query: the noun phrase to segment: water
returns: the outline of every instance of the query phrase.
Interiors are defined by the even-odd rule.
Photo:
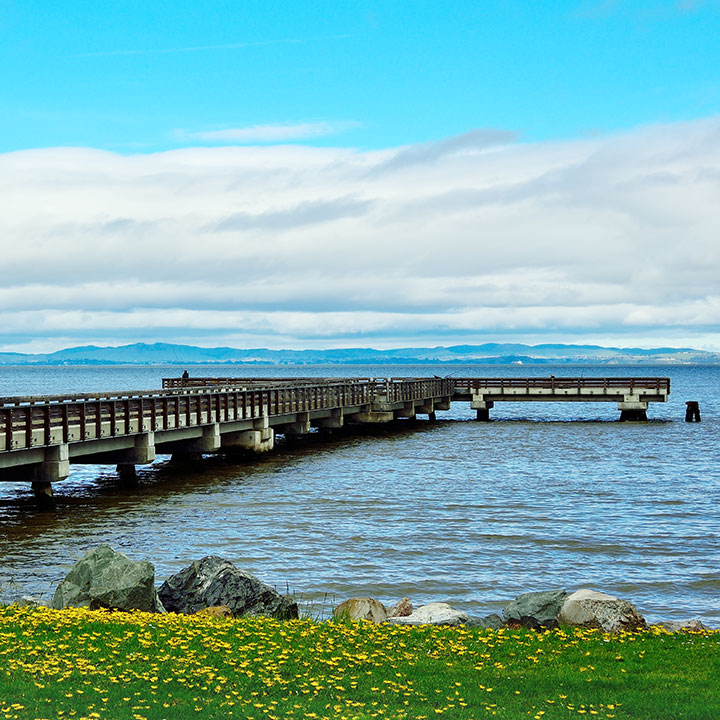
[[[491,424],[474,422],[468,404],[456,404],[433,425],[423,421],[321,443],[316,437],[298,449],[278,448],[276,452],[239,465],[213,458],[202,474],[170,468],[165,457],[141,471],[137,489],[121,489],[111,467],[73,466],[70,479],[56,486],[57,512],[38,513],[27,485],[0,484],[0,590],[7,598],[30,593],[48,599],[71,565],[87,550],[105,541],[135,559],[149,559],[155,564],[158,582],[206,554],[219,554],[282,590],[293,590],[312,613],[321,614],[346,597],[370,595],[390,603],[407,594],[415,604],[443,600],[475,614],[496,611],[518,593],[538,589],[591,587],[631,599],[650,621],[699,617],[712,626],[720,626],[719,453],[720,367],[583,368],[494,366],[240,368],[192,368],[192,375],[426,376],[452,374],[466,376],[659,375],[672,377],[671,403],[650,405],[650,423],[618,423],[614,403],[497,403]],[[0,395],[156,388],[164,376],[178,376],[179,368],[129,367],[0,367]],[[684,402],[699,399],[703,423],[684,424]]]

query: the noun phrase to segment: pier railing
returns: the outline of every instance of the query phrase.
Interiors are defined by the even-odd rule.
[[[105,393],[0,398],[0,453],[70,442],[78,442],[151,431],[161,431],[200,425],[261,418],[265,416],[341,408],[369,406],[376,402],[402,402],[429,397],[448,396],[452,393],[452,381],[445,379],[394,380],[390,379],[354,380],[284,380],[272,379],[273,385],[263,379],[243,380],[233,377],[232,382],[176,387],[157,391]],[[232,384],[250,386],[246,389],[233,388]]]
[[[595,399],[609,399],[610,395],[639,393],[652,400],[668,398],[671,380],[664,378],[545,377],[541,378],[177,378],[163,380],[163,389],[154,391],[70,394],[61,396],[36,396],[0,398],[0,453],[66,443],[73,443],[152,431],[165,431],[208,424],[257,419],[263,417],[316,411],[390,405],[432,398],[462,399],[474,391],[487,391],[486,395],[501,394],[505,390],[550,390],[558,398],[568,390],[570,395],[588,393],[596,395]]]
[[[374,382],[373,378],[312,377],[296,377],[290,378],[266,377],[253,377],[249,378],[235,377],[191,377],[187,378],[162,378],[162,389],[176,389],[206,387],[231,387],[235,388],[287,386],[288,384],[295,385],[335,384],[340,383],[365,383]]]
[[[452,380],[456,392],[468,392],[472,390],[525,389],[540,389],[561,390],[605,389],[610,390],[622,388],[627,388],[631,390],[654,390],[660,393],[670,394],[670,379],[666,377],[639,378],[633,377],[629,378],[611,377],[613,378],[591,377],[567,378],[541,377],[539,378],[456,378]]]

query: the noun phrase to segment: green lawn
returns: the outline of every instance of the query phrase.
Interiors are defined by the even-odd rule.
[[[282,622],[263,618],[222,620],[192,616],[109,613],[100,611],[0,607],[0,719],[106,718],[114,720],[205,718],[413,718],[564,718],[582,716],[652,720],[671,718],[720,719],[720,632],[670,635],[656,628],[644,633],[609,636],[596,631],[528,631],[396,626],[306,620]]]

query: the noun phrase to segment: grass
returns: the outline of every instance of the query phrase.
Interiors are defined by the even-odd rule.
[[[106,718],[114,720],[207,719],[354,718],[533,718],[537,720],[578,717],[663,719],[720,718],[720,632],[668,634],[656,627],[644,633],[611,636],[589,630],[530,631],[398,626],[306,620],[282,622],[264,618],[221,620],[197,616],[8,607],[0,607],[0,720]]]

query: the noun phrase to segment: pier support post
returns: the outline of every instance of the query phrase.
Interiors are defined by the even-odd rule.
[[[486,401],[484,395],[477,391],[473,390],[472,393],[471,408],[477,411],[476,420],[486,422],[490,421],[490,416],[489,411],[494,405],[494,401]]]
[[[433,411],[428,413],[428,420],[431,422],[435,422],[436,420],[436,415],[435,411]]]
[[[701,420],[699,405],[699,401],[686,401],[686,407],[685,422],[700,422]]]
[[[308,412],[301,412],[296,414],[295,421],[285,428],[285,436],[292,435],[296,436],[308,434],[311,429],[310,417]]]
[[[229,451],[238,450],[250,451],[258,453],[270,451],[274,448],[275,438],[275,433],[274,429],[270,427],[268,415],[264,416],[253,421],[253,429],[238,432],[226,433],[221,436],[222,448]]]
[[[135,440],[135,451],[133,460],[133,464],[149,464],[153,462],[156,456],[155,445],[155,432],[146,432],[137,436]]]
[[[204,468],[203,456],[201,452],[189,451],[178,451],[171,454],[171,464],[177,466],[189,468],[196,472],[202,472]]]
[[[344,414],[342,408],[331,409],[329,418],[322,418],[317,421],[317,426],[322,429],[329,430],[342,428],[344,424]]]
[[[358,423],[384,423],[391,422],[394,418],[394,413],[391,411],[379,411],[369,410],[367,411],[357,413],[351,416],[351,422]]]
[[[648,401],[641,401],[637,395],[625,396],[624,401],[618,402],[618,408],[621,412],[620,421],[647,421],[647,415]]]
[[[218,423],[213,423],[202,427],[202,437],[183,443],[180,449],[172,453],[171,460],[172,464],[190,466],[194,471],[201,472],[204,468],[203,457],[203,453],[210,453],[218,451],[221,445],[220,427]]]
[[[478,421],[489,422],[490,420],[490,410],[494,405],[494,401],[485,401],[482,395],[473,395],[473,399],[471,402],[471,409],[475,409],[477,412],[476,418]]]
[[[434,415],[435,405],[434,400],[431,398],[424,401],[422,405],[416,407],[416,412],[419,414]]]
[[[258,453],[270,451],[274,448],[274,431],[271,427],[263,430],[250,430],[233,433],[228,433],[222,436],[222,448],[231,452],[234,450],[245,450]]]
[[[416,419],[416,408],[414,402],[405,402],[402,409],[394,411],[394,415],[395,419],[407,418],[408,419]]]
[[[52,484],[49,482],[36,481],[32,483],[32,488],[37,504],[40,509],[50,510],[55,509],[56,505],[55,499],[53,493]]]
[[[130,487],[135,487],[137,484],[137,474],[135,465],[130,463],[122,463],[117,465],[116,469],[120,480],[123,485]]]
[[[65,443],[59,445],[50,447],[45,450],[45,460],[35,472],[32,487],[38,506],[42,509],[53,510],[56,506],[51,483],[66,479],[69,475],[70,468],[69,455],[69,446]]]
[[[189,441],[183,449],[183,453],[210,453],[218,451],[221,446],[221,442],[220,427],[219,423],[213,423],[202,427],[203,434],[201,438]]]
[[[70,470],[69,453],[69,449],[68,444],[64,443],[59,445],[50,447],[45,450],[45,459],[36,475],[36,481],[40,483],[51,483],[66,479],[69,475]]]
[[[624,422],[627,421],[647,421],[647,414],[645,410],[629,410],[621,410],[620,421]]]

